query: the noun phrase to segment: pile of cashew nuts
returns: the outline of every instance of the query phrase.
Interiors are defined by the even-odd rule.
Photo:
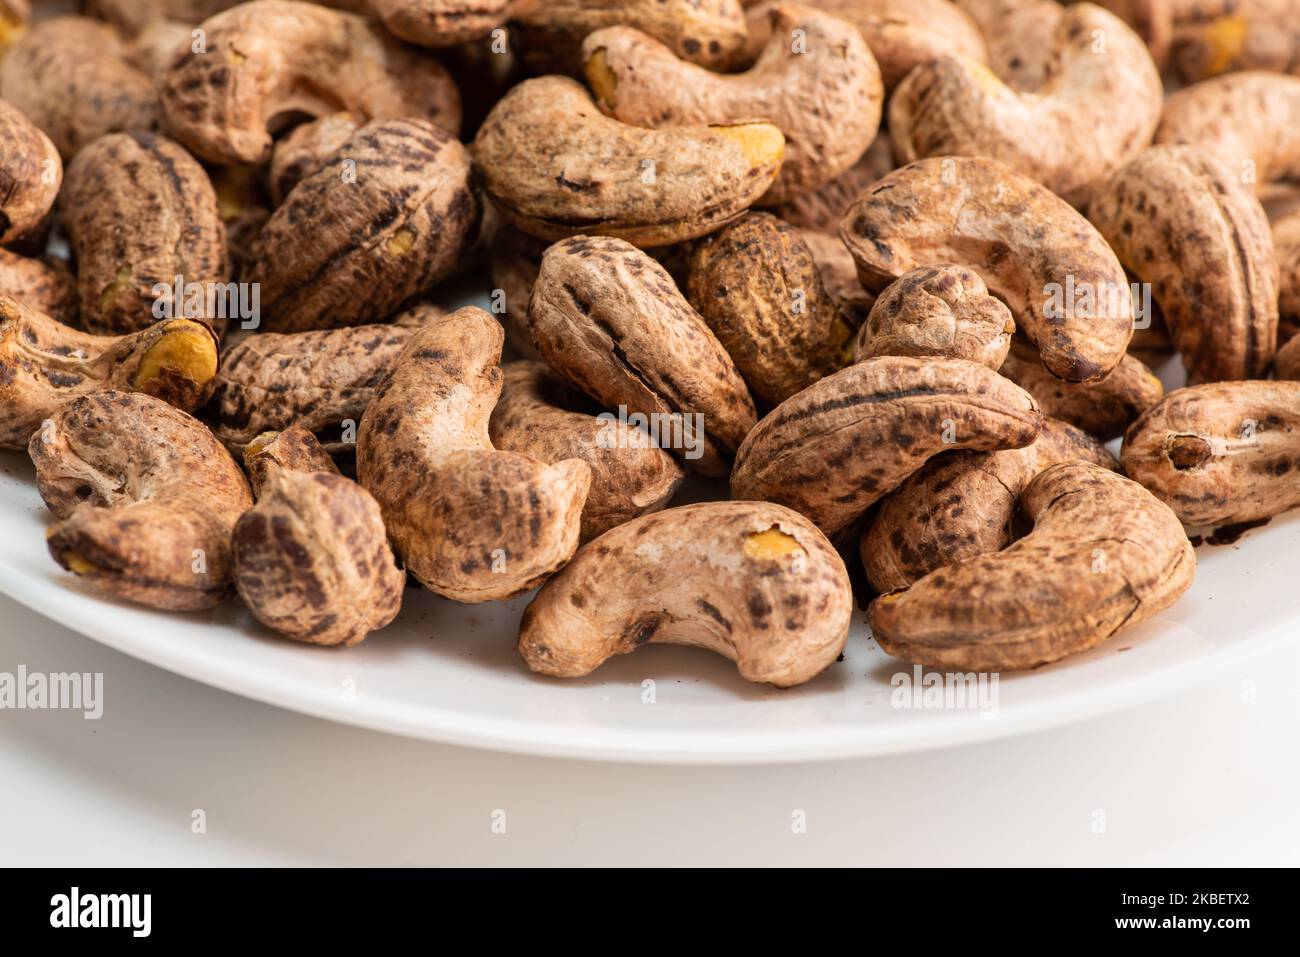
[[[733,659],[743,679],[785,687],[812,680],[840,657],[861,601],[878,646],[909,663],[966,670],[1024,670],[1086,650],[1171,606],[1192,585],[1198,529],[1255,524],[1300,505],[1300,17],[1294,0],[398,0],[85,0],[81,14],[45,17],[26,0],[0,0],[0,448],[28,451],[47,507],[53,560],[107,596],[178,612],[208,609],[237,594],[259,623],[300,642],[350,646],[394,621],[413,582],[452,602],[502,601],[537,589],[519,619],[518,653],[534,672],[575,678],[647,643],[694,644]],[[1151,367],[1178,355],[1189,384],[1166,395]],[[442,308],[465,285],[490,291],[484,307]]]

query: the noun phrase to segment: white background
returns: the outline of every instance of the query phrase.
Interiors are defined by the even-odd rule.
[[[669,864],[1052,865],[1294,865],[1300,862],[1300,650],[1295,646],[1244,663],[1191,692],[1088,723],[968,748],[849,762],[718,769],[599,764],[495,754],[410,741],[303,717],[208,688],[108,650],[0,597],[0,671],[103,671],[105,716],[89,722],[77,712],[0,710],[0,864],[55,865],[665,865]],[[205,812],[207,833],[190,831],[195,809]],[[492,833],[493,814],[504,810],[505,834]],[[807,833],[792,833],[795,812],[803,812]]]

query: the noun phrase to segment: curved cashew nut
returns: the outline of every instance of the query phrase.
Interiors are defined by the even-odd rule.
[[[295,427],[280,433],[265,433],[245,451],[245,463],[254,482],[257,503],[240,517],[233,534],[234,578],[239,594],[256,618],[269,628],[295,639],[323,645],[353,645],[392,621],[400,609],[406,578],[398,567],[388,543],[378,502],[356,483],[338,474],[333,462],[306,430]]]
[[[643,246],[665,245],[704,235],[734,219],[766,192],[778,173],[785,144],[779,130],[770,123],[753,122],[713,127],[696,126],[647,131],[603,116],[580,83],[551,75],[517,84],[497,103],[478,132],[472,150],[487,193],[504,216],[527,233],[552,241],[581,233],[616,236]]]
[[[1094,463],[1074,462],[1054,465],[1034,478],[1020,498],[1021,507],[1034,524],[1033,531],[1006,549],[934,571],[905,590],[877,598],[868,609],[873,635],[886,652],[918,664],[958,670],[991,671],[1029,668],[1093,648],[1123,628],[1141,622],[1173,604],[1192,582],[1196,555],[1174,513],[1141,486]]]
[[[535,346],[554,370],[609,410],[641,414],[669,438],[666,445],[703,475],[726,475],[728,461],[756,421],[756,409],[744,382],[728,353],[657,262],[626,242],[613,238],[579,236],[555,244],[546,251],[530,302],[529,327]]]
[[[369,0],[371,8],[388,30],[402,40],[423,46],[446,47],[468,42],[485,37],[505,20],[508,0]]]
[[[403,118],[428,121],[455,135],[460,130],[460,96],[448,72],[434,58],[398,42],[360,16],[292,0],[265,0],[254,4],[242,4],[203,21],[199,28],[204,38],[203,51],[181,50],[157,79],[165,123],[173,136],[199,157],[214,163],[263,162],[271,156],[272,140],[267,125],[282,116],[301,112],[316,117],[346,109],[364,120]]]
[[[581,537],[584,542],[643,514],[664,509],[684,479],[684,469],[670,453],[658,447],[649,433],[626,421],[582,409],[588,405],[542,362],[520,361],[504,366],[504,388],[489,423],[491,441],[497,449],[524,454],[553,465],[576,458],[586,462],[592,471],[591,487],[583,508]]]
[[[936,456],[883,499],[861,542],[860,554],[872,587],[881,593],[905,588],[936,569],[975,557],[1000,551],[1012,542],[1012,520],[1019,497],[1032,479],[1052,465],[1073,461],[1086,461],[1116,471],[1120,465],[1096,438],[1064,422],[1044,416],[1038,439],[1023,448],[989,452],[959,451]]]
[[[860,280],[867,289],[877,292],[917,266],[949,263],[968,266],[980,274],[991,292],[1009,305],[1018,328],[1038,344],[1044,366],[1056,377],[1079,382],[1101,380],[1122,360],[1132,334],[1133,312],[1129,282],[1118,260],[1097,230],[1079,213],[1039,184],[987,159],[946,157],[919,161],[889,174],[868,190],[846,214],[840,234],[857,262]]]
[[[887,287],[877,299],[854,344],[856,361],[879,356],[937,356],[966,359],[997,370],[1007,356],[1016,326],[1006,305],[988,293],[985,282],[970,269],[956,265],[923,266],[908,272]]]
[[[47,530],[48,549],[59,564],[102,590],[131,601],[168,610],[193,610],[213,607],[232,593],[231,535],[236,521],[253,504],[248,485],[237,464],[201,422],[160,400],[144,394],[104,391],[76,397],[61,407],[32,436],[28,451],[36,468],[38,488],[47,506],[59,520]]]
[[[70,270],[62,260],[51,258],[47,260],[32,259],[5,249],[0,250],[0,295],[8,296],[35,311],[65,325],[76,325],[78,321],[78,302],[75,280]]]
[[[501,391],[502,374],[498,364],[505,335],[498,323],[484,311],[470,306],[420,327],[397,360],[362,419],[357,445],[358,481],[378,499],[393,547],[412,575],[434,592],[466,603],[508,598],[534,587],[570,559],[578,543],[581,512],[592,472],[584,461],[568,460],[552,466],[522,454],[495,450],[488,434],[489,417]]]
[[[1001,83],[981,64],[948,56],[918,66],[899,86],[889,102],[889,129],[900,164],[940,155],[981,156],[1000,161],[1008,167],[1043,184],[1074,204],[1084,200],[1088,185],[1105,176],[1147,145],[1159,123],[1163,93],[1160,78],[1143,42],[1123,22],[1091,4],[1067,8],[1054,33],[1054,62],[1059,64],[1042,87],[1032,93],[1019,93]]]
[[[871,506],[934,455],[946,450],[965,448],[987,450],[1023,447],[1035,441],[1042,419],[1031,396],[985,367],[960,359],[879,357],[855,364],[816,383],[785,402],[759,422],[739,449],[731,479],[732,498],[773,501],[796,509],[832,538],[849,526]]]
[[[51,209],[62,184],[63,167],[58,153],[48,136],[29,121],[23,113],[7,102],[0,100],[0,142],[4,143],[4,151],[0,158],[0,243],[11,242],[39,226]]]
[[[217,336],[205,325],[186,319],[165,320],[128,336],[99,336],[71,329],[6,296],[0,295],[0,406],[6,411],[0,423],[0,448],[21,450],[46,418],[74,396],[109,389],[147,393],[189,412],[199,407],[208,396],[218,365]]]
[[[1168,504],[1183,522],[1197,527],[1258,521],[1300,505],[1300,382],[1239,381],[1208,384],[1176,390],[1132,424],[1125,435],[1120,459],[1126,473]]]
[[[523,613],[518,648],[529,669],[555,677],[582,677],[615,655],[628,653],[647,643],[682,644],[705,648],[735,661],[743,679],[787,687],[807,682],[835,661],[845,644],[852,611],[852,594],[844,563],[827,539],[802,516],[778,505],[754,502],[718,502],[683,506],[635,519],[610,531],[580,549],[571,562],[542,588]]]
[[[1127,269],[1144,282],[1150,282],[1171,336],[1181,354],[1191,382],[1257,378],[1267,370],[1276,346],[1278,307],[1277,267],[1268,220],[1256,197],[1231,170],[1210,155],[1188,146],[1160,146],[1150,149],[1120,169],[1094,193],[1088,214]]]
[[[589,35],[582,46],[586,77],[602,111],[622,122],[646,128],[735,123],[763,117],[777,126],[786,139],[785,155],[777,179],[759,201],[763,206],[781,203],[824,184],[851,167],[864,154],[879,128],[883,91],[878,65],[855,27],[818,10],[790,5],[772,9],[772,38],[753,67],[742,74],[719,74],[679,59],[662,43],[635,29],[615,26]]]

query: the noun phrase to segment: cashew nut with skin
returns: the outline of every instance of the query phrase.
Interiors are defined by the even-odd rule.
[[[1134,625],[1169,607],[1190,587],[1195,571],[1195,553],[1173,511],[1136,483],[1093,463],[1071,462],[1052,466],[1033,479],[1020,497],[1020,506],[1034,525],[1030,533],[1007,548],[933,571],[906,590],[879,597],[868,609],[874,638],[887,653],[914,663],[961,671],[1024,670],[1096,647],[1123,628]]]
[[[1174,7],[1173,61],[1182,79],[1189,83],[1221,74],[1243,71],[1262,70],[1295,73],[1300,72],[1300,26],[1292,0],[1169,0]]]
[[[362,418],[357,445],[357,479],[380,504],[391,541],[408,571],[430,590],[461,602],[478,602],[507,598],[531,589],[567,562],[578,545],[581,513],[592,475],[586,463],[574,458],[552,466],[526,455],[494,449],[489,438],[489,417],[501,391],[503,376],[498,364],[505,335],[497,322],[484,311],[469,306],[419,328],[395,363]]]
[[[109,389],[143,392],[189,412],[199,407],[209,394],[218,366],[217,339],[209,327],[187,319],[165,320],[136,333],[123,336],[99,336],[69,328],[10,298],[0,295],[0,407],[5,410],[0,423],[0,449],[23,449],[43,421],[74,396]]]
[[[389,548],[379,506],[371,495],[354,482],[338,474],[333,462],[307,430],[295,426],[283,432],[263,434],[246,448],[245,463],[252,478],[257,503],[240,517],[233,532],[234,580],[241,598],[261,623],[289,637],[314,644],[351,646],[392,621],[400,609],[406,578]]]
[[[409,43],[434,47],[448,47],[484,38],[496,27],[504,22],[509,0],[368,0],[374,13],[392,34]]]
[[[1010,306],[1017,328],[1037,343],[1044,366],[1055,376],[1074,382],[1100,381],[1122,360],[1132,335],[1133,313],[1129,281],[1115,255],[1100,234],[1084,217],[1041,185],[988,159],[945,157],[917,161],[890,174],[868,189],[844,217],[840,234],[857,262],[860,281],[875,293],[918,266],[948,263],[968,266],[984,279],[990,292]]]
[[[62,324],[74,326],[78,324],[78,301],[75,279],[65,263],[57,259],[40,260],[26,257],[5,249],[0,249],[0,294],[9,297]]]
[[[233,592],[231,538],[235,522],[253,503],[243,472],[202,423],[153,396],[109,390],[78,396],[61,407],[32,436],[28,451],[36,468],[38,487],[44,501],[59,520],[46,531],[49,550],[57,562],[97,588],[124,599],[166,610],[195,610],[213,607]]]
[[[29,121],[20,110],[0,99],[0,141],[5,145],[0,160],[0,244],[8,243],[30,232],[40,225],[52,208],[63,181],[63,167],[58,153],[48,136]]]
[[[647,643],[682,644],[705,648],[733,660],[745,680],[789,687],[809,681],[836,660],[846,641],[852,610],[852,595],[844,563],[827,539],[805,518],[782,506],[755,502],[718,502],[683,506],[635,519],[586,544],[539,592],[523,613],[518,648],[529,669],[556,677],[582,677],[615,655],[628,653]]]
[[[809,518],[827,535],[835,538],[932,456],[949,449],[989,450],[1024,447],[1036,439],[1042,422],[1037,406],[1027,392],[985,367],[966,360],[888,356],[865,360],[823,379],[781,404],[756,425],[738,451],[730,482],[733,499],[770,501],[789,506]]]
[[[268,172],[269,193],[272,204],[277,207],[281,205],[294,187],[305,178],[317,170],[339,152],[363,124],[359,117],[346,111],[326,115],[298,126],[275,143]]]

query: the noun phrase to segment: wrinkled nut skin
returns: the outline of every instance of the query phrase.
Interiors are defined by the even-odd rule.
[[[609,410],[653,416],[683,440],[674,450],[695,471],[705,475],[726,475],[731,457],[757,419],[756,409],[742,376],[721,343],[678,290],[666,270],[646,254],[619,239],[580,236],[554,244],[545,254],[529,305],[529,330],[536,348],[549,365],[574,386]]]
[[[1062,5],[1054,0],[953,0],[954,4],[972,18],[987,44],[987,63],[990,70],[1012,89],[1021,92],[1033,92],[1041,88],[1054,71],[1055,36],[1064,13]],[[939,55],[947,55],[950,51],[941,51]]]
[[[411,328],[394,325],[365,325],[340,329],[286,334],[253,333],[226,351],[210,405],[214,433],[234,452],[239,453],[262,432],[284,430],[297,423],[315,434],[330,454],[342,454],[354,447],[343,439],[347,422],[356,427],[376,394],[390,364],[399,356],[414,332]]]
[[[796,230],[769,214],[751,213],[700,242],[691,254],[688,299],[730,355],[754,396],[771,408],[847,363],[853,331],[824,287],[813,255]]]
[[[755,502],[718,502],[683,506],[635,519],[610,531],[580,549],[571,562],[542,588],[523,613],[518,648],[530,670],[556,677],[582,677],[615,655],[628,653],[647,643],[683,644],[708,649],[735,661],[742,678],[786,688],[807,682],[834,662],[845,645],[852,612],[852,596],[845,564],[827,539],[802,516],[778,505]]]
[[[480,309],[468,307],[424,325],[409,342],[362,419],[357,446],[357,479],[379,501],[393,548],[413,576],[432,591],[464,603],[509,598],[537,586],[568,561],[577,548],[582,510],[590,484],[591,469],[579,459],[549,465],[524,454],[496,450],[489,439],[489,417],[501,391],[503,376],[498,364],[505,335],[497,322]]]
[[[1295,74],[1300,71],[1300,27],[1294,5],[1288,0],[1174,0],[1175,14],[1173,62],[1183,80],[1189,83],[1221,74],[1241,71],[1264,70]]]
[[[603,419],[542,362],[522,361],[504,365],[504,385],[501,397],[491,415],[489,433],[493,446],[503,451],[518,452],[551,465],[578,458],[591,467],[591,488],[582,510],[581,541],[588,541],[629,520],[665,508],[685,477],[683,468],[669,452],[656,446],[649,433],[618,419]]]
[[[1033,95],[1024,95],[999,82],[988,69],[977,63],[948,56],[921,65],[902,82],[889,102],[889,130],[899,163],[905,164],[924,157],[960,155],[989,157],[1040,183],[1075,205],[1085,199],[1088,185],[1110,173],[1149,144],[1159,122],[1163,94],[1160,77],[1142,41],[1116,17],[1090,4],[1067,8],[1053,36],[1059,67]],[[1105,37],[1105,52],[1095,51],[1097,30]]]
[[[1116,437],[1143,412],[1155,405],[1164,397],[1163,385],[1149,367],[1132,355],[1126,355],[1104,380],[1093,383],[1070,383],[1052,376],[1028,350],[1018,355],[1018,346],[1015,343],[999,371],[1034,397],[1044,414],[1070,423],[1105,441]]]
[[[270,198],[274,206],[280,206],[292,189],[304,178],[317,170],[341,149],[363,124],[359,117],[346,111],[326,115],[298,126],[275,144],[268,173]]]
[[[917,266],[947,263],[971,267],[985,281],[990,292],[1010,306],[1017,328],[1037,343],[1044,365],[1054,376],[1078,383],[1103,379],[1123,358],[1132,334],[1133,314],[1129,283],[1122,266],[1097,230],[1069,205],[1042,186],[988,159],[944,157],[917,161],[886,176],[864,194],[845,215],[840,235],[854,257],[863,287],[876,293]],[[1067,298],[1070,290],[1093,290],[1091,308]]]
[[[233,532],[234,580],[241,598],[261,624],[289,637],[314,644],[352,646],[393,620],[400,609],[406,578],[392,555],[377,501],[356,483],[336,473],[331,459],[321,450],[309,432],[296,428],[265,437],[265,443],[249,450],[244,460],[251,474],[258,476],[256,504],[239,518]]]
[[[649,130],[630,126],[604,116],[581,85],[565,77],[548,76],[519,83],[497,103],[480,128],[472,149],[485,191],[502,214],[524,232],[552,241],[583,233],[616,236],[640,246],[666,245],[707,234],[733,220],[765,193],[778,174],[785,142],[775,125],[759,122],[717,127],[692,126]]]
[[[938,568],[1002,550],[1013,542],[1012,522],[1019,497],[1032,479],[1052,465],[1082,460],[1116,471],[1120,465],[1096,438],[1067,423],[1045,416],[1038,439],[1023,448],[989,452],[959,451],[937,455],[883,499],[860,543],[860,554],[872,587],[882,594],[907,587]]]
[[[47,543],[54,560],[97,588],[122,599],[162,609],[184,611],[211,608],[233,593],[231,539],[235,522],[253,504],[248,485],[238,465],[200,421],[158,399],[138,393],[103,391],[76,397],[57,410],[32,436],[28,451],[35,466],[39,493],[58,520],[47,531]]]
[[[1174,513],[1139,485],[1096,464],[1073,462],[1052,466],[1037,476],[1021,495],[1020,506],[1034,525],[1030,533],[1006,549],[934,571],[906,590],[879,597],[868,609],[874,638],[887,653],[917,664],[962,671],[1024,670],[1096,647],[1126,626],[1134,625],[1169,607],[1190,587],[1195,571],[1195,553]]]
[[[943,55],[958,55],[983,63],[986,57],[985,43],[975,23],[963,12],[947,0],[816,0],[808,4],[851,24],[859,31],[879,64],[885,86],[892,90],[916,65]],[[746,4],[749,30],[748,53],[755,59],[769,40],[772,30],[769,13],[781,1]]]
[[[865,323],[875,302],[876,297],[862,288],[858,278],[856,264],[851,254],[837,235],[806,229],[798,229],[799,235],[813,256],[823,286],[833,302],[838,306],[842,318],[854,329],[858,329]]]
[[[294,332],[378,321],[449,274],[476,236],[482,208],[472,183],[469,154],[454,137],[428,123],[412,120],[386,120],[371,123],[357,131],[327,163],[299,183],[261,229],[248,279],[260,285],[263,329],[274,332]]]
[[[1272,226],[1272,236],[1276,260],[1279,266],[1278,299],[1279,325],[1278,330],[1279,343],[1289,340],[1300,326],[1300,213],[1293,212],[1278,219]]]
[[[460,96],[446,70],[433,58],[394,39],[362,17],[294,0],[264,0],[240,5],[205,20],[200,27],[207,41],[204,52],[182,49],[159,77],[158,86],[165,124],[172,135],[198,157],[214,163],[265,162],[273,149],[268,123],[282,116],[297,113],[315,117],[346,110],[366,121],[394,118],[428,121],[455,135],[460,127]]]
[[[838,237],[839,227],[845,213],[868,186],[885,176],[895,168],[888,133],[881,130],[858,162],[838,176],[819,187],[792,198],[789,202],[772,207],[770,211],[788,223],[802,229],[821,232]]]
[[[1258,200],[1233,169],[1192,146],[1158,146],[1148,150],[1116,172],[1094,195],[1087,213],[1127,269],[1150,285],[1192,383],[1261,377],[1267,370],[1276,346],[1278,315],[1277,264],[1268,220]]]
[[[585,73],[600,108],[615,119],[636,126],[653,128],[745,122],[760,117],[778,126],[785,138],[785,154],[777,179],[759,201],[760,205],[777,205],[819,187],[852,167],[869,147],[879,126],[884,93],[878,65],[860,34],[848,23],[808,7],[781,5],[772,9],[772,39],[752,68],[741,74],[719,74],[679,59],[664,44],[631,27],[612,27],[589,35],[583,45]]]
[[[739,0],[516,0],[510,7],[511,48],[517,52],[526,67],[535,74],[556,73],[580,76],[582,68],[582,42],[589,34],[602,28],[621,25],[635,28],[665,43],[678,57],[714,70],[725,71],[737,65],[743,56],[747,30]]]
[[[35,311],[66,325],[74,326],[78,324],[78,298],[75,280],[67,266],[59,259],[46,260],[32,259],[4,249],[0,249],[0,294],[18,301]]]
[[[146,393],[189,412],[199,407],[210,393],[218,365],[217,337],[208,326],[186,319],[164,320],[137,333],[121,336],[100,336],[74,330],[10,298],[0,295],[0,409],[0,449],[24,449],[33,432],[64,403],[78,395],[109,389]]]
[[[1247,71],[1204,80],[1170,94],[1165,100],[1162,119],[1154,141],[1161,144],[1186,144],[1198,147],[1216,157],[1245,182],[1261,185],[1300,178],[1300,78],[1262,71]]]
[[[4,100],[0,100],[0,142],[5,146],[0,158],[0,244],[17,239],[40,225],[52,208],[62,183],[63,169],[59,155],[49,137],[29,121],[22,112]]]
[[[796,509],[832,538],[853,524],[868,508],[939,452],[957,449],[991,450],[1022,447],[1035,441],[1042,419],[1030,395],[983,366],[961,359],[878,357],[853,365],[818,382],[783,403],[758,423],[738,451],[730,482],[733,499],[772,501]]]
[[[393,35],[409,43],[433,47],[449,47],[486,37],[493,29],[504,22],[508,4],[507,0],[369,0],[373,12]]]
[[[150,130],[158,126],[158,100],[149,75],[127,63],[122,39],[112,27],[83,17],[61,17],[33,24],[0,62],[0,93],[47,135],[62,156],[68,160],[83,146],[108,133],[130,130]]]
[[[1120,460],[1126,473],[1168,504],[1187,526],[1215,526],[1262,520],[1300,505],[1300,382],[1250,380],[1207,384],[1176,390],[1134,422],[1125,434]]]
[[[207,320],[221,331],[229,314],[228,297],[208,299],[208,291],[227,281],[229,274],[225,231],[214,190],[204,168],[175,142],[145,131],[107,135],[83,148],[69,165],[58,207],[77,263],[81,322],[89,331],[118,334],[136,331],[156,321],[159,301],[170,302],[168,315]],[[196,283],[205,294],[192,301],[188,290]],[[174,293],[177,276],[184,282],[179,301]]]
[[[881,293],[858,335],[853,348],[856,362],[877,356],[936,356],[970,360],[997,371],[1007,356],[1015,326],[1009,308],[988,293],[984,280],[964,266],[939,265],[921,267],[905,274]]]

